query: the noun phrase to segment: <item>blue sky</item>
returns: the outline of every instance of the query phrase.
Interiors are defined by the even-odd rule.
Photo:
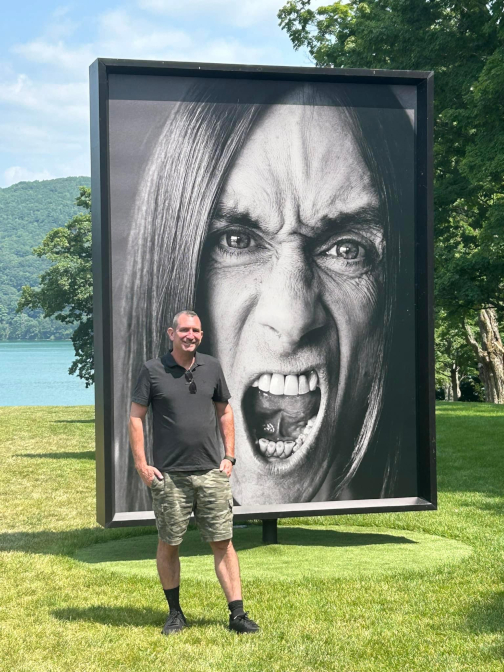
[[[133,0],[126,2],[79,0],[65,4],[43,0],[4,3],[0,26],[0,188],[20,181],[89,174],[88,66],[97,57],[311,66],[307,52],[294,52],[287,35],[278,27],[277,12],[284,0]],[[325,3],[315,0],[314,7]]]

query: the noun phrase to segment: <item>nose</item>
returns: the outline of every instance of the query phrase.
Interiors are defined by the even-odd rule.
[[[292,348],[298,345],[303,338],[326,323],[326,315],[321,302],[319,280],[302,252],[288,251],[276,258],[266,270],[260,288],[260,294],[256,308],[256,320],[278,338],[284,348]]]

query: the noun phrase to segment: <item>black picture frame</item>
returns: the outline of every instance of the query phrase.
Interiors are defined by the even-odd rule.
[[[109,103],[108,77],[113,74],[264,80],[413,85],[417,91],[416,145],[415,252],[416,395],[418,496],[411,497],[235,507],[235,520],[399,511],[433,510],[437,507],[435,425],[433,282],[433,72],[353,69],[261,66],[153,61],[121,60],[99,58],[90,67],[91,162],[94,302],[94,344],[96,412],[96,484],[97,522],[106,527],[155,524],[153,511],[118,512],[114,510],[113,423],[114,384],[112,367],[113,355],[111,272],[109,136],[108,117]]]

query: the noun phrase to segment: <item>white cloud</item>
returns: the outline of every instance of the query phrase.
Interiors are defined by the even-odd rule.
[[[39,39],[23,44],[15,45],[13,52],[33,62],[50,65],[61,70],[66,70],[87,81],[89,65],[98,57],[159,60],[262,63],[271,62],[271,54],[275,49],[262,46],[248,46],[234,38],[216,38],[201,31],[189,33],[183,30],[160,27],[156,21],[138,20],[124,10],[115,10],[101,15],[98,19],[98,38],[92,43],[71,47],[62,40],[52,42],[45,39]]]
[[[63,40],[52,42],[46,38],[41,38],[30,42],[16,45],[12,48],[12,52],[25,58],[30,61],[43,64],[54,65],[61,69],[65,69],[75,74],[81,73],[79,79],[83,77],[83,73],[87,72],[87,68],[96,57],[92,45],[84,45],[72,48],[67,47]]]
[[[172,18],[190,13],[194,15],[215,15],[221,22],[243,27],[252,26],[266,19],[275,21],[277,13],[283,3],[279,0],[186,0],[182,3],[178,0],[139,0],[139,6],[152,12]]]
[[[7,187],[12,185],[21,181],[25,181],[44,180],[53,179],[54,177],[47,169],[40,172],[34,172],[20,166],[12,166],[3,172],[4,184]]]
[[[79,133],[77,129],[70,126],[66,129],[54,125],[47,121],[37,126],[33,125],[31,115],[18,115],[22,118],[0,124],[0,148],[2,152],[24,157],[38,155],[45,155],[50,156],[51,160],[61,152],[67,152],[82,151],[87,144],[87,123],[84,127],[85,134]]]
[[[214,16],[219,22],[242,28],[254,26],[262,22],[267,22],[272,26],[278,23],[277,15],[282,6],[286,4],[287,0],[186,0],[182,2],[178,0],[138,0],[139,7],[153,13],[171,18],[176,18],[190,14],[196,17],[201,16]],[[321,6],[331,4],[330,0],[311,0],[310,9],[316,9]]]
[[[79,122],[86,122],[88,118],[87,106],[88,102],[88,91],[86,83],[50,83],[34,82],[26,74],[20,74],[14,79],[0,81],[0,102],[22,108],[26,108],[35,111],[38,115],[45,114],[54,119],[72,120],[72,123]]]

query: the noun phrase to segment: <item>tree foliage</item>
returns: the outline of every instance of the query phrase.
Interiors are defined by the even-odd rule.
[[[36,310],[41,308],[45,317],[53,317],[59,322],[69,325],[77,325],[72,337],[76,358],[69,369],[69,373],[75,373],[89,385],[93,383],[93,331],[92,308],[93,299],[91,229],[91,197],[90,188],[80,186],[80,193],[75,204],[85,209],[86,213],[74,216],[65,226],[51,230],[46,236],[40,246],[34,249],[34,253],[37,257],[46,259],[52,264],[41,274],[39,286],[33,287],[29,285],[23,286],[17,310],[20,312],[26,309]]]

